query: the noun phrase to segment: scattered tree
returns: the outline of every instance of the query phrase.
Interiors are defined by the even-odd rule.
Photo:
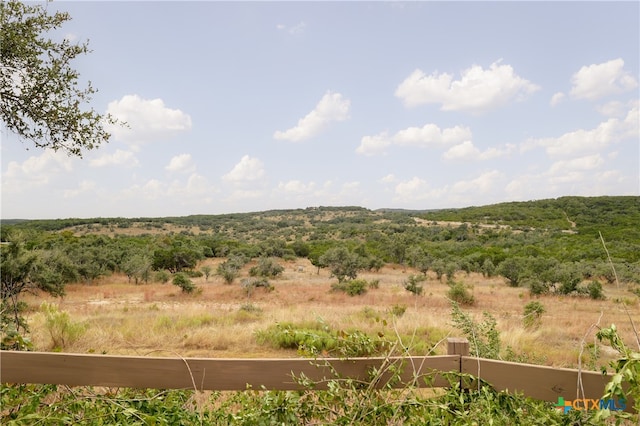
[[[511,287],[517,287],[520,285],[520,281],[524,278],[524,274],[526,267],[526,259],[518,257],[509,257],[500,263],[497,268],[497,273],[507,279]]]
[[[175,274],[173,280],[173,284],[181,288],[184,293],[191,293],[196,290],[196,286],[189,278],[185,273],[179,273]]]
[[[242,267],[246,262],[245,258],[242,256],[232,256],[224,262],[218,265],[217,270],[217,274],[221,276],[224,280],[226,284],[232,284],[235,279],[239,274]]]
[[[69,265],[68,260],[58,252],[45,254],[25,249],[21,241],[14,241],[0,246],[0,286],[0,334],[15,337],[10,339],[11,343],[2,342],[2,349],[22,349],[20,334],[28,332],[28,324],[22,316],[24,306],[20,299],[21,294],[40,290],[55,296],[64,296],[64,285],[75,277],[74,271],[68,269]]]
[[[363,266],[360,257],[343,246],[330,249],[318,259],[320,264],[326,267],[330,270],[332,276],[337,278],[339,283],[356,278],[359,270],[363,269]]]
[[[204,265],[201,269],[201,270],[205,277],[205,281],[209,281],[208,280],[213,270],[211,266],[209,265]]]

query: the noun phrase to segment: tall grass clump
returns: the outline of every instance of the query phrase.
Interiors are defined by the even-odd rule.
[[[86,327],[84,324],[72,321],[68,312],[59,310],[55,304],[44,302],[40,305],[40,311],[45,320],[44,326],[51,338],[51,349],[58,351],[64,350],[79,340],[86,331]]]

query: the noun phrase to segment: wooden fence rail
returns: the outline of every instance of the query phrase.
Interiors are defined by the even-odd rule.
[[[611,376],[593,372],[516,363],[470,357],[467,339],[448,339],[448,355],[421,357],[381,357],[344,359],[326,358],[312,360],[295,358],[275,359],[235,359],[177,358],[0,351],[0,383],[25,383],[164,389],[229,390],[263,389],[276,390],[299,390],[304,388],[295,378],[303,375],[317,383],[316,389],[324,389],[327,382],[338,377],[368,380],[372,369],[388,371],[387,367],[399,368],[401,380],[393,385],[399,388],[409,383],[419,387],[446,387],[451,384],[443,375],[453,372],[467,374],[491,384],[495,389],[521,393],[535,399],[556,402],[560,396],[566,400],[587,399],[599,400]],[[384,386],[392,375],[388,373],[380,376],[377,387]],[[477,385],[468,381],[463,384],[471,388]]]

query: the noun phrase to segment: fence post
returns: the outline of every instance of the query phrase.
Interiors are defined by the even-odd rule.
[[[467,338],[451,337],[447,339],[447,355],[458,355],[459,357],[458,373],[460,373],[460,377],[459,382],[460,390],[464,389],[463,377],[461,376],[462,370],[462,356],[469,356],[469,342]]]
[[[452,355],[469,356],[469,342],[467,338],[451,337],[447,339],[447,351],[448,355]]]

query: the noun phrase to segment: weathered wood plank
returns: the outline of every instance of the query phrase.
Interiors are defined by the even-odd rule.
[[[248,387],[258,389],[262,387],[272,390],[295,390],[303,388],[292,378],[303,374],[315,382],[319,382],[338,377],[368,380],[371,370],[387,366],[392,363],[402,364],[401,382],[395,385],[399,387],[417,378],[416,386],[445,386],[449,384],[436,372],[459,371],[459,356],[448,356],[391,358],[357,358],[346,360],[331,358],[314,360],[294,358],[290,359],[234,359],[174,358],[122,356],[55,353],[0,351],[0,381],[4,383],[25,383],[58,384],[73,386],[97,386],[164,389],[244,390]],[[383,374],[378,387],[384,386],[391,375]],[[435,380],[427,383],[425,379],[433,376]],[[321,382],[317,389],[325,388]]]
[[[585,398],[598,399],[602,397],[606,383],[610,380],[610,376],[595,372],[542,366],[468,357],[462,356],[462,372],[479,378],[491,384],[495,389],[521,393],[535,399],[553,402],[557,402],[559,397],[569,400]],[[581,386],[578,381],[579,376],[581,380]]]

